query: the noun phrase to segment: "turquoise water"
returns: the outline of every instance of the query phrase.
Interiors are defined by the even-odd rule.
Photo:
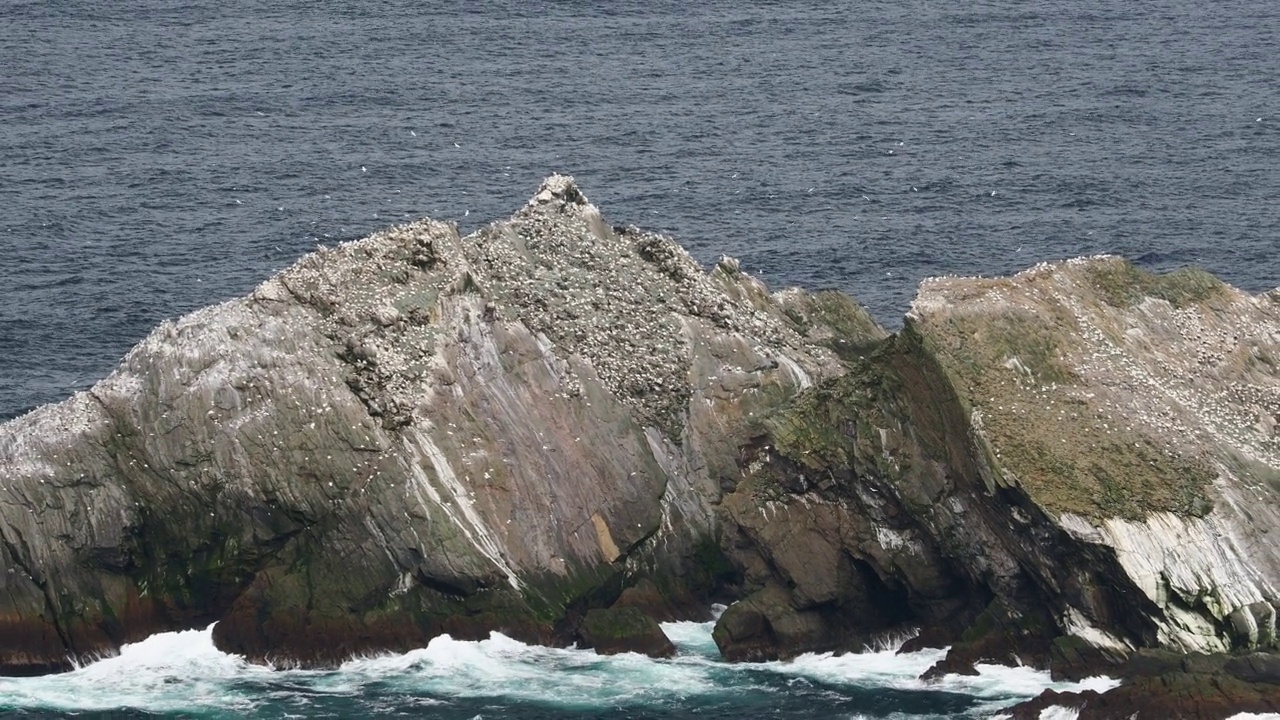
[[[711,637],[712,623],[667,623],[663,627],[680,650],[673,660],[656,660],[633,654],[603,657],[591,651],[530,646],[497,634],[481,642],[464,642],[441,636],[425,648],[407,653],[353,660],[332,671],[273,669],[252,665],[213,648],[210,629],[162,634],[125,648],[121,654],[63,675],[34,678],[0,678],[0,711],[33,718],[93,717],[238,718],[410,717],[470,720],[477,718],[985,718],[1046,688],[1109,687],[1111,682],[1100,677],[1081,684],[1053,684],[1044,672],[985,665],[977,677],[949,676],[937,682],[925,683],[916,678],[943,655],[938,649],[898,655],[890,642],[886,648],[842,656],[806,655],[789,662],[732,665],[720,661]]]

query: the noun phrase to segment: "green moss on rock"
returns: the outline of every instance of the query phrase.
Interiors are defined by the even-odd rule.
[[[1178,309],[1225,295],[1227,288],[1226,284],[1211,274],[1198,268],[1184,268],[1165,274],[1154,274],[1141,270],[1127,261],[1116,258],[1110,262],[1091,263],[1088,273],[1093,288],[1105,302],[1116,307],[1128,307],[1147,297],[1165,300]]]
[[[587,612],[582,621],[579,632],[584,644],[595,649],[598,654],[608,655],[630,652],[642,653],[654,657],[672,657],[676,652],[675,646],[665,634],[658,622],[633,607],[594,609]]]
[[[942,286],[928,301],[929,312],[906,323],[902,336],[919,336],[914,344],[923,355],[932,356],[961,398],[979,442],[991,448],[987,461],[994,484],[1019,486],[1038,504],[1051,512],[1138,520],[1157,512],[1201,516],[1211,508],[1205,489],[1217,474],[1205,459],[1180,451],[1177,443],[1157,433],[1125,397],[1140,392],[1143,371],[1125,344],[1126,332],[1135,326],[1123,313],[1146,297],[1164,300],[1177,307],[1204,302],[1226,292],[1226,286],[1205,272],[1189,269],[1157,277],[1117,258],[1103,258],[1000,280],[975,279]],[[1075,289],[1082,279],[1097,296],[1095,300]]]

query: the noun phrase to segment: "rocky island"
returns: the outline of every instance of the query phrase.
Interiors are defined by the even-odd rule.
[[[727,660],[780,659],[811,651],[857,651],[885,633],[915,633],[908,647],[951,647],[928,675],[972,671],[978,661],[1050,667],[1056,676],[1121,675],[1127,683],[1103,695],[1045,696],[1013,711],[1032,718],[1047,704],[1082,707],[1081,718],[1176,709],[1191,718],[1280,709],[1280,662],[1275,658],[1280,552],[1269,533],[1280,527],[1280,292],[1249,296],[1195,269],[1153,276],[1114,256],[1040,265],[1010,278],[940,278],[924,282],[900,332],[887,333],[853,300],[837,292],[770,291],[726,257],[708,273],[670,239],[635,228],[610,226],[569,177],[551,176],[522,210],[463,238],[453,224],[423,220],[308,255],[246,296],[162,324],[95,387],[0,426],[0,674],[54,673],[154,633],[212,623],[218,647],[259,661],[329,665],[359,653],[418,648],[439,634],[478,639],[495,630],[532,642],[670,654],[657,620],[705,617],[712,599],[731,603],[716,623],[715,640]]]

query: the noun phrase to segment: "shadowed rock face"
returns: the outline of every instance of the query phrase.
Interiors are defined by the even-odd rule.
[[[70,657],[101,654],[154,632],[219,621],[214,638],[221,648],[255,658],[327,663],[367,650],[408,650],[445,631],[467,639],[498,629],[529,641],[570,642],[586,609],[607,606],[640,578],[661,591],[669,607],[692,607],[722,579],[714,510],[723,478],[736,476],[737,451],[764,417],[802,388],[844,371],[834,348],[884,335],[860,308],[838,294],[769,293],[728,259],[707,275],[674,243],[657,235],[608,226],[568,178],[556,176],[515,216],[461,239],[452,225],[425,220],[310,255],[242,298],[165,323],[129,353],[115,373],[89,390],[0,426],[0,673],[41,672],[66,668]]]

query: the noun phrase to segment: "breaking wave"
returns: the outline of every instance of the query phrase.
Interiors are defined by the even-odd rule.
[[[0,711],[17,711],[28,717],[106,716],[277,717],[405,716],[450,718],[549,717],[594,717],[605,711],[612,717],[739,717],[767,709],[773,717],[811,717],[817,702],[827,716],[914,718],[960,717],[983,718],[1044,689],[1109,688],[1115,683],[1102,677],[1078,684],[1052,683],[1047,674],[1027,668],[980,666],[979,676],[950,676],[928,683],[916,678],[945,654],[936,649],[898,655],[892,646],[858,655],[808,654],[787,662],[731,665],[720,660],[711,636],[713,623],[682,622],[663,624],[680,653],[668,661],[632,654],[605,657],[586,650],[530,646],[496,633],[486,640],[471,643],[442,636],[417,651],[351,660],[335,670],[272,670],[215,649],[211,629],[159,634],[123,648],[120,654],[63,674],[34,678],[0,678]]]

